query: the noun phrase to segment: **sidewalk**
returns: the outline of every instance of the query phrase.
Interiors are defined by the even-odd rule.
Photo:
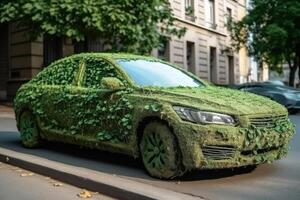
[[[14,200],[18,199],[27,200],[51,200],[56,199],[71,200],[78,199],[78,200],[87,198],[90,200],[117,200],[104,195],[99,193],[85,190],[50,178],[17,167],[0,162],[0,199],[9,200]]]

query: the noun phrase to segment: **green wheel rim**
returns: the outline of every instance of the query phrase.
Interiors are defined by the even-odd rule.
[[[147,165],[157,169],[159,170],[163,168],[163,167],[166,163],[167,158],[166,157],[166,147],[159,135],[154,132],[150,133],[152,134],[148,134],[145,138],[146,142],[146,148],[143,152],[145,161]]]
[[[167,179],[175,177],[179,174],[179,165],[180,161],[178,157],[178,151],[176,143],[175,138],[167,126],[161,123],[157,122],[153,122],[148,124],[145,129],[143,135],[140,146],[141,153],[144,165],[150,175],[160,178],[165,178]]]
[[[39,136],[37,126],[34,118],[32,114],[28,112],[24,112],[21,116],[20,121],[20,127],[21,139],[24,146],[29,147],[34,147],[38,145],[39,141]]]

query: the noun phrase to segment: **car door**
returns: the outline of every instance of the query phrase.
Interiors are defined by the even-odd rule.
[[[131,129],[132,107],[127,97],[128,93],[128,90],[116,91],[107,89],[102,87],[101,82],[102,78],[107,77],[114,77],[120,79],[125,87],[127,83],[112,64],[102,59],[90,57],[86,57],[82,62],[84,63],[81,67],[80,72],[85,74],[80,76],[79,84],[80,86],[70,102],[72,102],[69,107],[72,114],[72,127],[71,125],[72,132],[77,139],[88,142],[90,141],[97,142],[92,144],[107,143],[115,144],[118,143],[127,143],[129,135]]]
[[[72,58],[68,58],[57,63],[45,69],[37,80],[39,83],[41,96],[40,100],[41,108],[41,127],[44,132],[60,135],[64,135],[69,133],[72,122],[69,111],[70,101],[77,87],[75,83],[76,75],[79,69],[80,59]]]

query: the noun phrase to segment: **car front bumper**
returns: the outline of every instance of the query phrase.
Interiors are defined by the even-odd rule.
[[[187,170],[194,169],[207,169],[230,168],[265,163],[269,163],[279,159],[287,155],[289,143],[295,132],[294,125],[288,120],[275,127],[270,128],[257,128],[253,126],[242,127],[238,126],[234,127],[221,125],[204,125],[194,124],[187,122],[182,122],[181,125],[174,129],[178,139],[178,141],[182,155],[183,164]]]
[[[285,105],[285,107],[289,110],[298,110],[299,112],[300,108],[300,100],[288,100]]]

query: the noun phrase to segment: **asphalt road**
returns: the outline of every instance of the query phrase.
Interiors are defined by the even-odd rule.
[[[188,174],[181,179],[170,181],[163,181],[151,178],[146,174],[140,161],[125,156],[78,148],[79,147],[57,144],[47,144],[41,148],[37,149],[26,149],[21,146],[20,142],[19,135],[16,129],[14,119],[0,118],[0,146],[8,149],[41,157],[66,164],[93,170],[111,174],[141,182],[146,183],[184,193],[202,197],[213,200],[223,200],[251,199],[262,200],[266,199],[271,200],[281,199],[300,200],[300,138],[299,133],[295,136],[291,143],[291,149],[289,155],[285,158],[272,164],[265,164],[258,167],[252,171],[248,169],[241,168],[233,170],[215,170],[195,171]],[[300,133],[300,115],[294,115],[289,117],[296,125],[297,132]]]
[[[3,200],[49,200],[58,199],[69,200],[80,199],[80,194],[83,198],[84,195],[91,195],[90,200],[112,200],[112,198],[95,193],[84,190],[52,179],[48,177],[43,176],[9,165],[0,162],[0,199]]]

